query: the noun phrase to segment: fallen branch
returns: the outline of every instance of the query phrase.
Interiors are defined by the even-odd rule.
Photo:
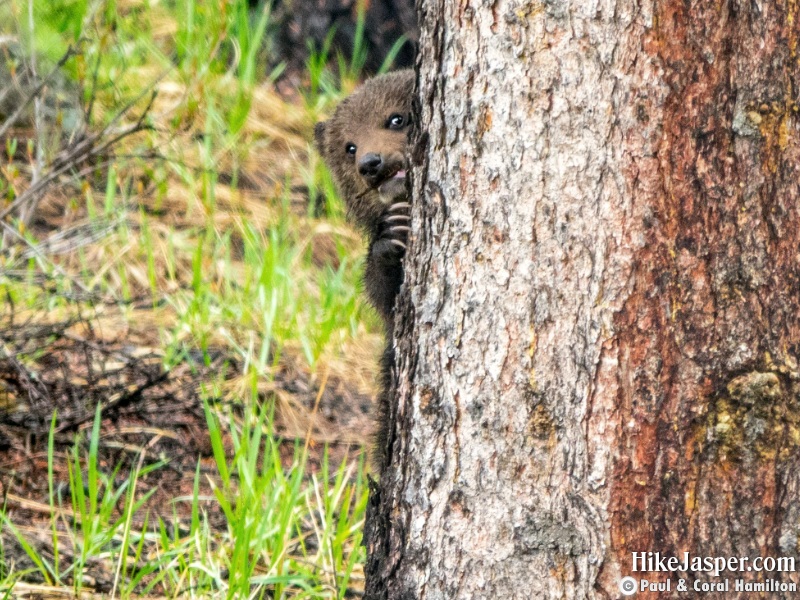
[[[6,120],[0,127],[0,138],[2,138],[7,132],[18,120],[24,112],[27,107],[37,98],[44,88],[60,70],[71,57],[76,55],[80,52],[75,46],[70,46],[48,75],[39,82],[18,107]],[[4,90],[0,99],[4,98],[8,93],[11,88],[11,83]]]

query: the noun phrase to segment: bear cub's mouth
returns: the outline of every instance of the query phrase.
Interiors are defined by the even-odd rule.
[[[404,196],[406,192],[406,169],[400,169],[377,186],[377,189],[383,200],[388,203],[400,196]]]

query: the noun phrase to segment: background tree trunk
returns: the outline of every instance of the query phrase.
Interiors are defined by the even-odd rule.
[[[368,598],[618,598],[618,580],[632,571],[631,551],[714,556],[797,556],[800,524],[800,369],[800,217],[797,44],[800,20],[796,2],[627,2],[422,0],[420,8],[420,129],[415,154],[413,242],[407,259],[406,287],[398,303],[396,425],[390,465],[373,500],[368,531]],[[797,581],[797,573],[742,574],[747,580]]]
[[[270,55],[273,67],[283,61],[286,65],[286,73],[289,77],[304,73],[309,56],[309,43],[317,52],[324,46],[327,36],[334,30],[330,51],[330,62],[336,63],[337,54],[341,54],[349,64],[353,59],[360,2],[356,0],[277,0],[272,6],[273,36],[274,46]],[[395,69],[413,66],[418,33],[413,0],[363,0],[364,18],[364,28],[363,49],[366,53],[364,68],[368,73],[377,73],[396,41],[404,35],[408,40],[399,51],[393,62]],[[254,5],[259,5],[260,1],[252,0]]]

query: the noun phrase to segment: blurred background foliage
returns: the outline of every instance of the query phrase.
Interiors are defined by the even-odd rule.
[[[365,457],[380,340],[380,323],[359,294],[363,249],[359,233],[348,225],[330,177],[310,146],[312,127],[367,75],[413,62],[415,31],[413,4],[399,0],[284,0],[272,4],[247,0],[0,0],[0,405],[0,595],[54,595],[357,598],[363,585],[361,533],[366,502]]]

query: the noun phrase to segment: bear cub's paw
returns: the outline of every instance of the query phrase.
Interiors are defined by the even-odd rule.
[[[407,247],[410,219],[410,204],[406,202],[395,202],[386,209],[381,217],[378,238],[375,246],[382,246],[373,250],[381,253],[381,258],[390,261],[399,261],[405,253]]]

